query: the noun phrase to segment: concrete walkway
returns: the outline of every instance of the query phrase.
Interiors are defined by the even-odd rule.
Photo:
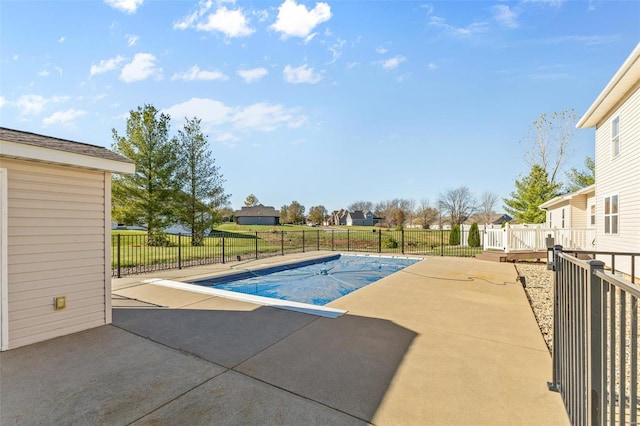
[[[180,280],[230,271],[228,265],[215,265],[113,280],[113,324],[0,354],[0,424],[223,424],[269,424],[483,425],[565,425],[569,423],[560,396],[547,390],[546,382],[551,379],[551,359],[512,265],[469,259],[431,257],[329,304],[349,312],[333,319],[143,283],[148,277]],[[242,265],[248,267],[315,256],[318,252],[265,259]]]

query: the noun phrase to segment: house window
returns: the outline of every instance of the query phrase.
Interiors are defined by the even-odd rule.
[[[596,220],[596,207],[595,205],[591,205],[590,208],[590,224],[594,226],[595,226]]]
[[[619,126],[619,116],[612,120],[612,137],[611,141],[612,151],[612,157],[617,157],[620,153],[620,149]]]
[[[561,212],[561,228],[565,228],[565,209],[563,208]]]
[[[618,228],[619,206],[618,195],[614,195],[609,197],[605,197],[604,202],[604,234],[618,234]]]

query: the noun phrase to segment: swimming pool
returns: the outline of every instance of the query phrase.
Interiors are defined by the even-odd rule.
[[[361,255],[346,255],[340,254],[287,265],[283,265],[256,270],[244,270],[236,274],[197,280],[190,283],[215,289],[321,306],[407,267],[421,260],[414,258]]]

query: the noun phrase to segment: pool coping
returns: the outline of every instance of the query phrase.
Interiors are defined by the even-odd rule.
[[[303,303],[246,294],[223,290],[215,289],[185,282],[175,281],[163,279],[150,279],[141,281],[144,283],[161,286],[203,294],[231,299],[255,304],[289,310],[329,318],[338,318],[349,311],[345,310]]]

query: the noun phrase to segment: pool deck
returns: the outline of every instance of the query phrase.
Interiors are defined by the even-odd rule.
[[[113,324],[0,353],[0,424],[222,424],[288,425],[335,424],[416,425],[569,425],[560,395],[547,390],[547,381],[551,380],[551,359],[512,264],[490,262],[473,259],[431,257],[327,305],[349,312],[334,319],[150,284],[142,281],[155,278],[179,281],[228,272],[233,264],[198,267],[113,279]],[[318,256],[318,252],[263,259],[242,265],[249,268]]]

